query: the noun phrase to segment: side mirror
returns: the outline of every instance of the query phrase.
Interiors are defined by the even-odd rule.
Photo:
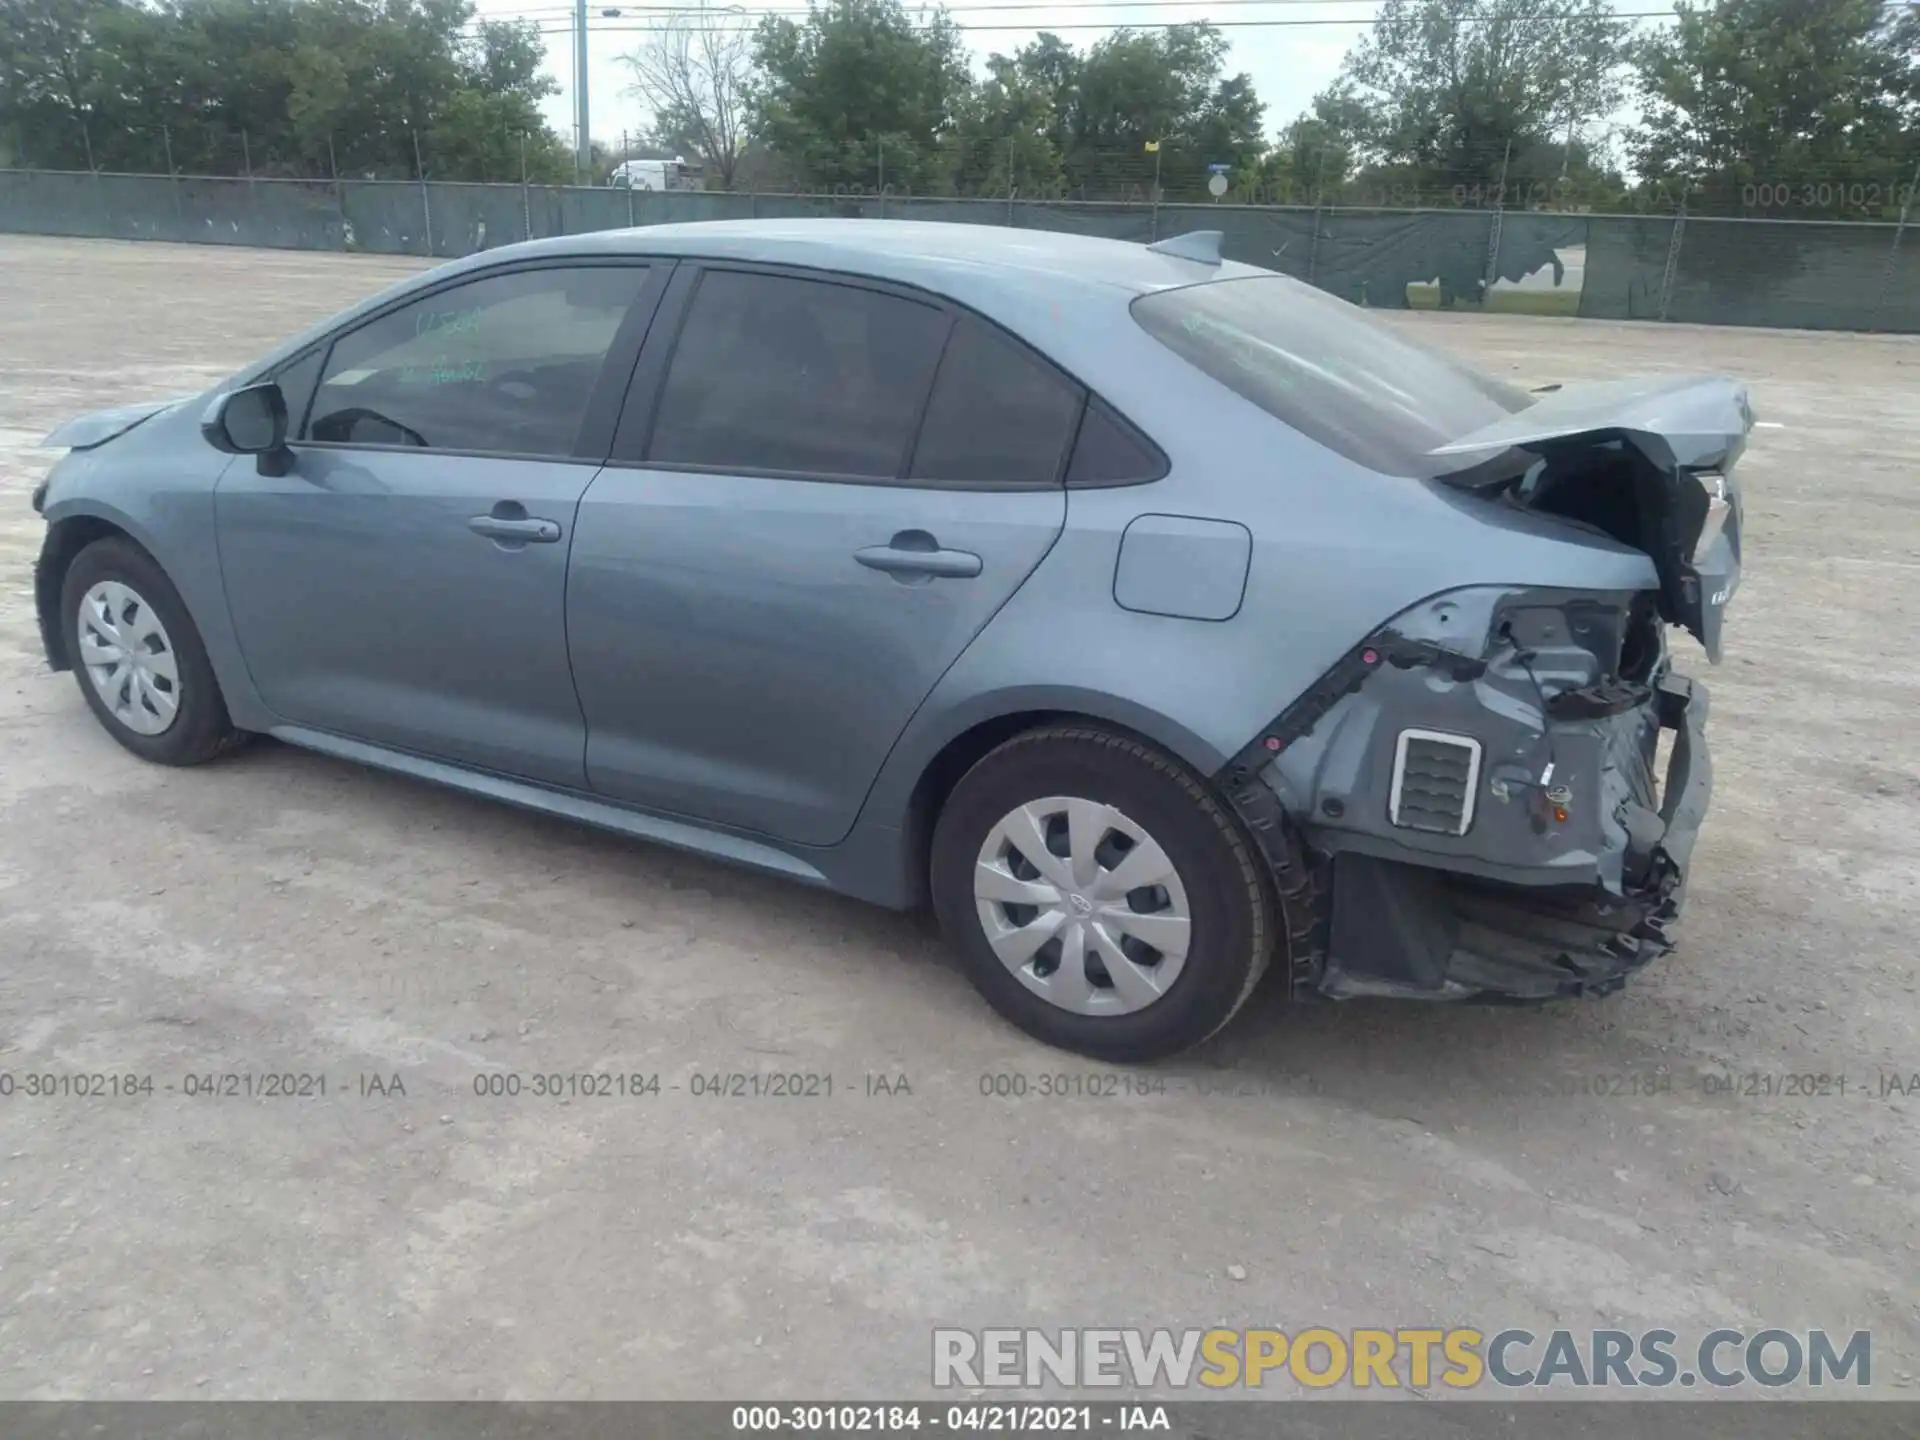
[[[285,399],[277,383],[270,381],[217,395],[201,420],[201,433],[208,443],[224,453],[257,456],[260,473],[279,476],[287,473],[292,457],[287,445],[288,414]]]

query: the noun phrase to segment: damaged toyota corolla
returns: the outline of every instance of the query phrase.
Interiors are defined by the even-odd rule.
[[[664,226],[517,245],[438,267],[298,336],[203,397],[82,417],[49,439],[69,449],[34,498],[49,523],[36,580],[45,651],[122,746],[162,764],[206,761],[254,733],[904,908],[930,902],[973,982],[997,1009],[1039,1039],[1115,1062],[1154,1059],[1224,1026],[1271,964],[1294,994],[1528,1001],[1605,994],[1668,947],[1710,788],[1705,689],[1673,668],[1669,629],[1689,631],[1712,662],[1740,569],[1741,500],[1732,475],[1753,423],[1744,386],[1715,377],[1513,388],[1306,284],[1221,258],[1212,232],[1144,246],[1019,230],[890,222],[786,221]]]

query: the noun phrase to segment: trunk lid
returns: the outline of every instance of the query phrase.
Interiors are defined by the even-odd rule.
[[[1430,455],[1457,467],[1439,479],[1596,528],[1651,555],[1661,580],[1661,616],[1694,634],[1715,664],[1720,660],[1723,612],[1740,579],[1741,500],[1733,470],[1755,421],[1745,384],[1725,377],[1701,376],[1578,383],[1551,391],[1529,406],[1431,450]],[[1492,463],[1516,450],[1532,458],[1524,470]]]

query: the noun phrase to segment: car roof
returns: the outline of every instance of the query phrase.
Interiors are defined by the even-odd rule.
[[[282,346],[262,369],[381,304],[463,275],[525,260],[621,256],[732,260],[818,270],[916,286],[970,307],[1064,360],[1063,342],[1080,341],[1097,351],[1101,331],[1139,294],[1226,279],[1272,276],[1273,272],[1232,261],[1208,262],[1152,250],[1146,244],[1070,233],[971,223],[839,218],[771,218],[673,223],[558,236],[483,250],[423,273],[328,320]]]
[[[1145,244],[1078,234],[995,225],[929,221],[838,218],[787,218],[673,223],[560,237],[511,248],[536,253],[665,255],[722,258],[792,264],[881,277],[899,277],[923,271],[928,281],[966,269],[1040,275],[1076,285],[1114,286],[1133,293],[1262,271],[1232,262],[1212,264],[1149,250]]]

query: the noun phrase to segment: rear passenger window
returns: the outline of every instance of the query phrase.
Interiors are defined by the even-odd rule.
[[[1140,483],[1161,479],[1167,472],[1167,463],[1156,447],[1107,405],[1096,398],[1089,401],[1067,472],[1067,486],[1101,486]]]
[[[648,460],[727,470],[758,470],[891,479],[901,475],[951,320],[939,309],[861,287],[776,275],[716,270],[704,274],[686,316],[659,400]]]
[[[1084,392],[1037,356],[983,322],[963,317],[947,343],[915,454],[911,478],[938,481],[1046,486],[1057,484],[1084,398]]]

